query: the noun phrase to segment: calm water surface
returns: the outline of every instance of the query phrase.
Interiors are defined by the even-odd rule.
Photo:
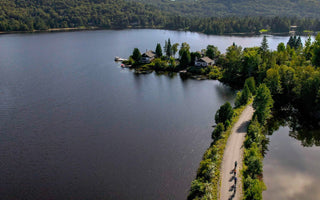
[[[320,200],[320,192],[319,188],[320,182],[320,155],[319,153],[320,149],[319,136],[317,141],[311,137],[308,138],[311,143],[315,142],[318,146],[312,145],[308,147],[304,147],[304,142],[297,140],[289,135],[290,130],[289,127],[281,127],[278,131],[274,132],[270,139],[269,151],[264,160],[264,180],[268,189],[263,194],[264,199],[279,199],[286,200],[297,199]],[[320,130],[315,131],[315,135],[320,135]]]
[[[181,80],[179,76],[173,77],[153,74],[137,76],[128,69],[121,69],[118,63],[113,62],[114,56],[128,57],[134,47],[138,47],[143,53],[145,49],[154,49],[157,43],[163,44],[166,39],[170,38],[172,43],[189,42],[192,51],[204,49],[209,44],[215,44],[222,52],[234,42],[244,47],[260,45],[262,37],[209,36],[195,33],[158,30],[124,30],[120,31],[92,31],[57,33],[1,35],[0,42],[0,199],[151,199],[185,199],[205,149],[209,146],[214,114],[221,104],[227,101],[234,102],[235,92],[216,81]],[[278,43],[287,41],[289,37],[277,37],[269,36],[269,47],[275,49]]]

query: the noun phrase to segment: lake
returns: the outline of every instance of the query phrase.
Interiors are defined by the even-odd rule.
[[[1,135],[0,146],[0,199],[146,199],[186,199],[192,181],[195,177],[201,158],[211,141],[212,124],[216,110],[227,101],[233,103],[236,92],[216,81],[182,80],[178,75],[174,76],[158,75],[154,73],[146,75],[136,75],[128,69],[121,69],[120,64],[113,61],[115,56],[128,57],[136,46],[142,53],[147,49],[155,49],[157,43],[164,45],[164,41],[170,38],[172,43],[189,42],[192,51],[204,49],[209,44],[216,45],[222,53],[234,42],[244,47],[259,46],[263,37],[210,36],[197,33],[147,29],[145,30],[113,30],[49,33],[0,35],[0,131]],[[288,42],[288,37],[269,36],[268,40],[270,49],[275,49],[279,42]]]

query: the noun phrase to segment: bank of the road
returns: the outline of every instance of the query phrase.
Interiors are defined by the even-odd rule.
[[[225,148],[223,157],[221,165],[220,176],[221,183],[219,190],[219,194],[221,200],[226,200],[230,199],[237,200],[241,199],[242,195],[242,182],[240,174],[240,169],[241,171],[244,149],[243,145],[245,138],[247,128],[252,118],[254,111],[252,104],[248,104],[240,115],[238,121],[234,125],[231,131],[231,135],[229,137]],[[235,161],[237,161],[236,174],[234,176]],[[235,176],[237,180],[235,184]]]

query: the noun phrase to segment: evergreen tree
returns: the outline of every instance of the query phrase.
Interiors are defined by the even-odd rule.
[[[139,62],[141,58],[141,54],[138,48],[134,48],[132,56],[132,58],[135,62]]]
[[[317,66],[315,67],[320,67],[320,32],[316,37],[314,43],[312,45],[312,61],[313,65]]]
[[[301,47],[302,47],[301,37],[299,36],[296,41],[295,44],[295,49],[297,49]]]
[[[309,36],[307,40],[305,42],[305,46],[303,52],[306,59],[306,60],[310,60],[312,56],[311,43],[311,37]]]
[[[170,48],[172,48],[170,39],[169,37],[167,44],[166,51],[166,55],[167,57],[171,57],[172,53],[172,49]]]
[[[156,52],[157,57],[161,57],[162,55],[162,49],[160,43],[157,43],[156,49],[155,54]]]
[[[287,42],[287,46],[288,44],[292,49],[295,45],[295,41],[293,37],[291,36],[290,35],[289,41]]]
[[[190,64],[191,60],[190,52],[188,51],[183,51],[182,56],[181,54],[180,65],[183,69],[184,68],[188,66]]]
[[[268,44],[266,36],[264,36],[261,44],[261,48],[260,46],[262,52],[265,52],[263,53],[267,52],[269,47]]]

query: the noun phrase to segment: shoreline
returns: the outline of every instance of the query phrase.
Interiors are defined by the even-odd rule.
[[[106,28],[94,26],[89,26],[87,27],[83,27],[63,28],[52,28],[44,30],[21,31],[0,31],[0,35],[5,34],[15,34],[34,33],[38,33],[59,32],[70,32],[80,31],[101,30],[131,30],[138,29],[136,30],[143,29],[155,29],[162,30],[179,31],[197,33],[208,35],[213,35],[220,36],[218,35],[225,36],[238,36],[242,37],[253,36],[270,35],[275,36],[290,36],[290,33],[288,32],[273,33],[271,32],[262,33],[248,32],[230,33],[218,34],[213,34],[195,31],[186,30],[180,29],[172,29],[157,27],[135,27],[115,28]],[[311,32],[305,33],[296,34],[302,36],[315,35],[318,33],[315,31]]]

